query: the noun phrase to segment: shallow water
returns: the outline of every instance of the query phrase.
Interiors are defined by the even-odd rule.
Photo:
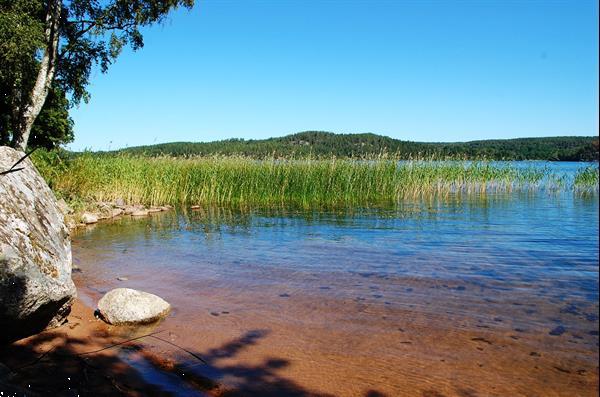
[[[402,203],[395,209],[366,209],[350,212],[238,211],[225,209],[181,210],[140,219],[122,219],[93,227],[73,237],[74,262],[83,270],[75,276],[82,299],[93,307],[103,292],[118,286],[142,289],[162,296],[175,307],[171,316],[159,326],[170,341],[203,358],[205,364],[184,351],[159,341],[148,342],[148,350],[175,365],[178,380],[165,383],[165,390],[187,396],[200,389],[210,389],[210,379],[238,391],[240,395],[441,396],[533,395],[548,396],[598,395],[598,195],[567,192],[532,191],[506,194],[464,195]],[[145,361],[130,359],[153,382],[162,382]]]

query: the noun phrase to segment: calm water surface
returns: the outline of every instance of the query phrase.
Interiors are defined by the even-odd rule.
[[[529,395],[550,396],[598,395],[598,194],[540,191],[450,197],[403,202],[395,209],[364,209],[351,212],[241,211],[215,208],[189,212],[183,209],[142,219],[122,219],[81,232],[74,239],[74,260],[83,271],[75,275],[82,299],[93,307],[102,293],[119,286],[138,288],[161,295],[173,305],[173,314],[160,325],[172,341],[204,358],[204,364],[180,350],[159,342],[147,344],[155,355],[177,362],[182,369],[173,379],[148,369],[150,365],[131,359],[151,381],[161,383],[166,391],[188,396],[203,392],[219,394],[197,379],[211,379],[241,395],[444,396]],[[564,163],[561,170],[568,173],[578,168]]]

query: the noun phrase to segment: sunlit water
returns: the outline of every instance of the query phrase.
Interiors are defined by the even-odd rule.
[[[454,196],[407,201],[392,209],[365,209],[342,212],[206,209],[191,211],[182,209],[141,219],[123,219],[101,225],[74,236],[74,259],[84,272],[75,274],[82,298],[91,306],[102,293],[117,286],[137,288],[158,294],[173,304],[173,314],[161,325],[182,345],[207,359],[204,365],[177,351],[157,353],[176,357],[198,375],[241,390],[243,395],[312,395],[320,393],[335,395],[511,395],[597,395],[598,365],[598,195],[561,190]],[[543,164],[571,176],[580,164]],[[194,393],[183,379],[178,394]]]

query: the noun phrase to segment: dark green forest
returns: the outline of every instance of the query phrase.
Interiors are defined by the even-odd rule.
[[[585,161],[598,160],[598,137],[560,137],[526,138],[448,143],[431,143],[404,141],[371,133],[359,134],[337,134],[319,131],[308,131],[281,137],[258,140],[232,139],[210,142],[177,142],[127,148],[119,151],[133,154],[155,156],[161,155],[180,156],[197,156],[218,154],[225,155],[243,155],[257,158],[272,157],[328,157],[332,156],[358,158],[387,154],[402,158],[415,158],[432,157],[440,159],[450,158],[504,160],[542,160],[565,161]]]

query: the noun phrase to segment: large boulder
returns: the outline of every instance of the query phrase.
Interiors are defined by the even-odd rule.
[[[118,288],[110,291],[103,296],[98,303],[98,310],[101,317],[107,322],[114,325],[137,324],[145,324],[154,322],[166,316],[170,310],[170,305],[161,298],[155,295],[141,291],[127,288]]]
[[[72,258],[69,231],[65,225],[64,217],[54,195],[30,160],[26,159],[16,167],[23,169],[0,176],[0,342],[10,341],[36,333],[46,328],[57,326],[64,322],[76,294],[76,290],[71,277]],[[7,170],[25,155],[9,147],[0,147],[0,172]]]

